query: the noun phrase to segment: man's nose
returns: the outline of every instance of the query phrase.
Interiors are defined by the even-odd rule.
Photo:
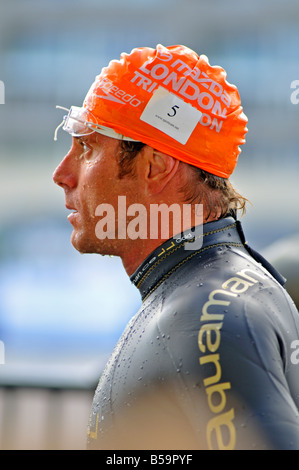
[[[70,153],[68,153],[54,171],[53,176],[53,181],[58,185],[64,188],[74,188],[77,183],[77,178],[74,163],[70,157]]]

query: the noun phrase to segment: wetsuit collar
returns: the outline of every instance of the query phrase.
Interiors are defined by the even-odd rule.
[[[218,221],[206,223],[197,231],[193,228],[184,232],[181,236],[169,239],[152,252],[137,269],[130,278],[131,282],[138,288],[143,299],[158,285],[166,278],[181,264],[198,254],[207,250],[207,249],[215,246],[226,245],[242,247],[243,243],[237,230],[237,222],[231,216]],[[200,232],[199,243],[193,244],[198,248],[192,249],[186,247],[187,243],[194,241],[194,236]]]
[[[285,278],[278,273],[263,257],[249,246],[245,239],[244,233],[240,222],[232,217],[228,217],[216,221],[207,223],[202,226],[202,230],[197,231],[193,228],[184,232],[181,237],[175,237],[168,240],[162,244],[149,255],[133,274],[130,278],[131,282],[139,289],[142,299],[143,300],[181,265],[198,254],[202,253],[211,248],[223,246],[233,246],[243,250],[266,268],[273,277],[282,285],[286,282]],[[198,249],[186,249],[186,244],[194,239],[197,233],[201,233],[201,243],[197,244]]]

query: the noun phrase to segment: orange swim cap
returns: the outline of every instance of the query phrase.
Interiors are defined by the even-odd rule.
[[[133,49],[130,54],[123,53],[119,60],[112,60],[96,78],[86,96],[83,106],[86,116],[90,113],[91,121],[112,129],[119,134],[144,143],[189,164],[200,168],[220,177],[228,178],[235,168],[240,150],[239,145],[244,144],[245,139],[247,119],[243,112],[237,88],[226,81],[226,73],[222,67],[210,65],[205,55],[199,56],[189,48],[179,45],[167,47],[158,44],[156,49],[145,47]]]

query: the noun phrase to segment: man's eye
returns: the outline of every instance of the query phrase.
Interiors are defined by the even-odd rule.
[[[89,157],[92,151],[92,148],[83,141],[80,141],[80,145],[82,149],[81,157],[84,157],[86,160]]]
[[[81,141],[80,144],[83,150],[83,152],[89,151],[90,149],[85,142]]]

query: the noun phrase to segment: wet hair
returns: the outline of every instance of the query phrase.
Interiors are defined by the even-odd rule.
[[[232,214],[235,218],[239,210],[243,216],[245,213],[248,200],[240,194],[233,186],[229,179],[223,178],[212,174],[194,166],[188,165],[191,173],[191,179],[180,188],[180,191],[184,196],[186,203],[203,204],[207,212],[207,218],[213,215],[217,218],[222,218]]]
[[[188,164],[182,163],[187,166],[187,171],[190,172],[190,179],[188,176],[188,181],[177,191],[183,195],[184,203],[195,204],[203,204],[207,212],[207,219],[211,214],[218,218],[222,218],[231,215],[236,216],[237,211],[241,211],[242,216],[245,213],[248,200],[236,191],[229,179],[220,177]],[[146,144],[139,142],[121,141],[120,145],[119,162],[119,179],[129,175],[135,178],[135,160],[140,151]]]
[[[138,154],[141,150],[146,144],[141,142],[127,141],[120,141],[119,166],[119,173],[118,175],[120,179],[128,175],[135,177],[135,159]]]

